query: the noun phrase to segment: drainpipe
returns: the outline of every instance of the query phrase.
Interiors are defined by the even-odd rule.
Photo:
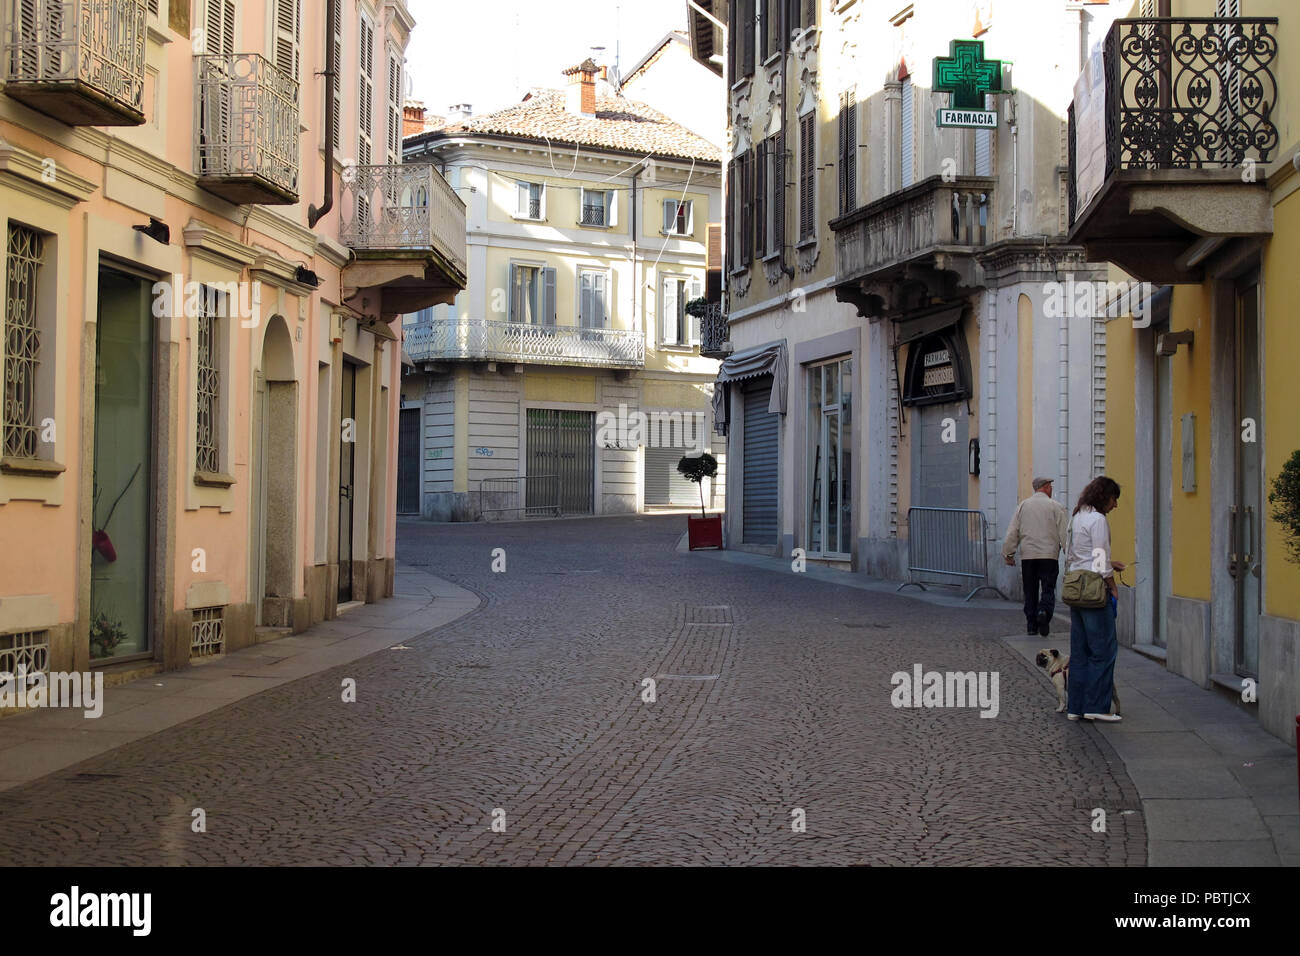
[[[339,4],[327,1],[326,46],[326,60],[323,74],[326,83],[325,164],[324,198],[321,207],[309,206],[308,215],[308,225],[312,228],[333,208],[334,162],[334,143],[336,131],[335,113],[333,106],[334,86],[338,71],[334,38],[338,28],[336,21]]]
[[[638,324],[637,311],[637,303],[642,293],[642,289],[636,273],[637,263],[637,237],[638,221],[637,180],[644,167],[638,164],[631,178],[631,228],[632,250],[631,262],[632,272],[632,282],[635,290],[632,317],[634,331],[642,332]]]

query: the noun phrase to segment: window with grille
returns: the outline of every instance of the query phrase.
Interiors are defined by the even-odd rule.
[[[224,649],[224,633],[223,608],[219,606],[194,609],[192,614],[190,658],[211,656],[222,653]]]
[[[579,274],[579,327],[590,329],[606,328],[608,323],[607,303],[608,299],[608,275],[605,271],[581,270]]]
[[[838,164],[839,184],[839,210],[842,215],[856,208],[857,191],[856,158],[858,147],[856,91],[852,88],[841,95],[839,118],[839,160]]]
[[[611,226],[616,224],[613,217],[614,207],[614,192],[606,190],[595,190],[581,189],[580,224],[587,226]]]
[[[215,473],[220,472],[220,449],[218,437],[220,382],[218,333],[220,316],[223,311],[224,295],[204,286],[197,323],[196,356],[196,471]]]
[[[49,630],[38,630],[0,635],[0,674],[7,674],[16,677],[20,672],[29,677],[38,673],[48,673],[49,665]]]
[[[815,113],[811,112],[800,119],[800,240],[813,237],[815,228]]]
[[[517,181],[517,202],[516,215],[521,218],[540,220],[544,218],[544,184]]]
[[[670,199],[664,201],[663,206],[664,219],[663,230],[664,234],[684,236],[693,234],[692,201],[682,201]]]
[[[4,441],[3,452],[5,456],[32,459],[37,458],[38,434],[36,410],[36,382],[40,361],[40,332],[38,325],[37,281],[44,250],[44,240],[41,233],[11,222],[8,227],[6,281],[7,291],[3,348],[4,363],[3,422]]]

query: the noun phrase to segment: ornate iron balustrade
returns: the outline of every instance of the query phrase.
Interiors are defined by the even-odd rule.
[[[1271,115],[1279,94],[1271,67],[1278,53],[1277,40],[1270,30],[1277,18],[1172,18],[1116,20],[1107,35],[1104,45],[1106,176],[1119,169],[1172,169],[1240,166],[1248,159],[1267,164],[1278,145],[1280,135]]]
[[[198,125],[195,149],[197,175],[203,187],[236,203],[293,204],[299,199],[299,83],[260,54],[237,54],[228,56],[203,55],[196,57],[198,72],[196,88]]]
[[[7,95],[73,125],[140,125],[143,121],[147,5],[146,0],[6,0],[9,28],[4,38],[2,70]]]
[[[471,318],[467,319],[436,319],[404,327],[404,349],[413,361],[470,360],[601,367],[643,367],[645,362],[645,341],[643,333],[628,330],[583,328],[572,326],[553,326]]]
[[[700,355],[705,357],[722,359],[729,355],[729,351],[724,350],[724,343],[728,343],[728,333],[727,316],[720,303],[709,303],[704,312],[699,318],[700,340]]]
[[[972,251],[994,241],[993,204],[995,177],[960,177],[950,182],[934,176],[831,221],[830,226],[836,234],[837,273],[843,279],[858,278],[877,273],[919,257],[930,251],[960,251],[964,246]]]
[[[341,242],[356,251],[421,251],[436,250],[464,273],[466,268],[465,205],[432,164],[350,166],[344,167]]]

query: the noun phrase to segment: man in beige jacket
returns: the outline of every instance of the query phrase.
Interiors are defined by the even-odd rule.
[[[1022,581],[1025,597],[1024,608],[1029,634],[1048,636],[1055,603],[1055,592],[1059,569],[1058,555],[1067,549],[1069,515],[1065,507],[1052,498],[1053,479],[1036,476],[1032,483],[1034,493],[1020,503],[1013,517],[1004,542],[1003,553],[1006,564],[1013,565],[1015,552],[1019,549],[1021,553]]]

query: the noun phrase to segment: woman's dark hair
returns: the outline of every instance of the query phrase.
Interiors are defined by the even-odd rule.
[[[1087,506],[1099,512],[1109,503],[1112,498],[1116,499],[1120,498],[1121,490],[1119,484],[1111,478],[1103,475],[1095,478],[1084,488],[1072,513],[1077,515],[1082,506]]]

